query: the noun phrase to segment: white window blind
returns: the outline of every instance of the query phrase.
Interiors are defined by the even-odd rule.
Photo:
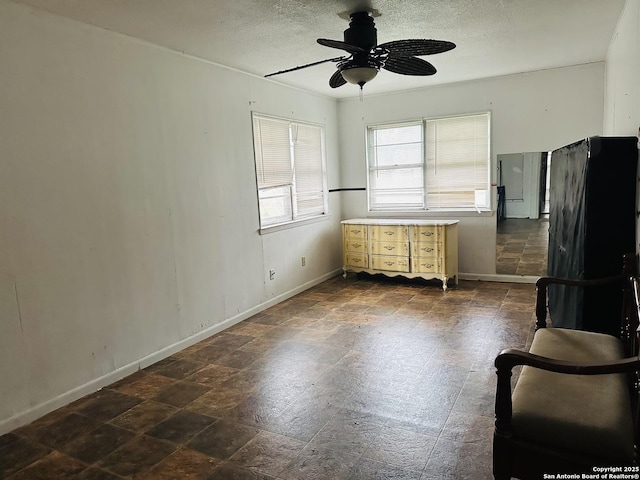
[[[323,130],[321,126],[307,124],[254,114],[253,119],[254,147],[261,227],[265,227],[326,214],[326,184],[324,168],[323,141]]]
[[[488,195],[476,194],[476,191],[488,191],[489,185],[489,114],[482,114],[429,120],[425,121],[426,137],[426,180],[427,204],[429,208],[454,208],[469,207],[488,208],[489,205],[476,205],[476,199],[486,197],[488,201]]]
[[[400,124],[373,126],[368,128],[369,206],[371,210],[408,210],[433,209],[489,208],[489,113],[436,119]]]

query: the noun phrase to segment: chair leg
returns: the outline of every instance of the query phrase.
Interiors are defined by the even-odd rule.
[[[509,440],[494,434],[493,449],[493,475],[495,480],[511,480],[511,460]]]

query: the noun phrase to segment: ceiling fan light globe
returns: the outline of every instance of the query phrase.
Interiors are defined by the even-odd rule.
[[[352,84],[356,84],[361,86],[370,81],[374,79],[378,72],[377,68],[369,67],[355,67],[342,70],[341,74],[346,81]]]

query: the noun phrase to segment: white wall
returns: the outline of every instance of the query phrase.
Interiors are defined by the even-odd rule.
[[[169,50],[0,0],[0,323],[0,434],[172,353],[334,273],[340,266],[339,194],[330,194],[331,217],[327,220],[266,235],[259,235],[250,114],[251,110],[325,124],[329,188],[339,187],[336,102],[191,58]],[[276,280],[268,281],[268,268],[277,270]],[[307,266],[302,268],[299,256],[306,255]]]
[[[627,0],[613,36],[607,55],[605,98],[604,134],[614,136],[634,136],[639,134],[640,122],[640,0]]]
[[[492,160],[495,164],[496,154],[551,150],[588,136],[601,134],[603,113],[604,63],[591,64],[433,87],[387,95],[366,96],[366,85],[363,103],[355,99],[341,100],[337,108],[340,128],[340,155],[343,188],[366,187],[365,128],[369,124],[488,111],[492,112]],[[495,274],[495,216],[485,216],[474,213],[447,216],[461,219],[459,232],[460,240],[459,257],[461,273]],[[366,191],[355,191],[343,194],[344,217],[367,217]]]

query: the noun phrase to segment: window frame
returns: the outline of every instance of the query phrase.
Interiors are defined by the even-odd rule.
[[[492,178],[491,174],[492,158],[492,115],[490,111],[478,112],[452,115],[429,117],[424,117],[417,119],[393,122],[378,123],[366,125],[365,132],[367,199],[367,209],[370,214],[386,214],[403,213],[407,214],[460,212],[491,212],[494,207],[492,193]],[[428,194],[428,171],[427,152],[428,148],[427,141],[427,122],[467,117],[486,116],[487,120],[487,177],[486,190],[488,197],[487,202],[484,206],[430,207],[427,200]],[[419,207],[411,207],[394,205],[386,208],[373,206],[372,197],[372,171],[381,169],[372,167],[373,150],[375,146],[372,141],[373,131],[380,129],[409,126],[421,125],[422,137],[422,153],[421,157],[422,173],[422,191],[423,205]]]
[[[256,196],[258,211],[259,230],[261,234],[295,226],[310,223],[327,218],[329,214],[327,173],[326,164],[325,125],[319,123],[304,121],[252,111],[251,116],[252,139],[256,188]],[[298,192],[297,187],[295,144],[293,130],[296,126],[303,126],[317,128],[319,132],[319,144],[320,164],[313,167],[319,167],[320,171],[322,187],[321,193],[322,203],[321,213],[299,213],[299,197],[308,192]],[[256,150],[258,143],[256,135],[256,119],[271,120],[277,122],[283,122],[288,124],[289,138],[289,144],[286,149],[289,154],[289,162],[284,163],[291,163],[291,177],[290,182],[272,186],[261,187],[258,157]],[[282,215],[278,221],[265,224],[262,215],[263,209],[261,192],[267,192],[278,188],[290,190],[288,195],[290,215]]]

